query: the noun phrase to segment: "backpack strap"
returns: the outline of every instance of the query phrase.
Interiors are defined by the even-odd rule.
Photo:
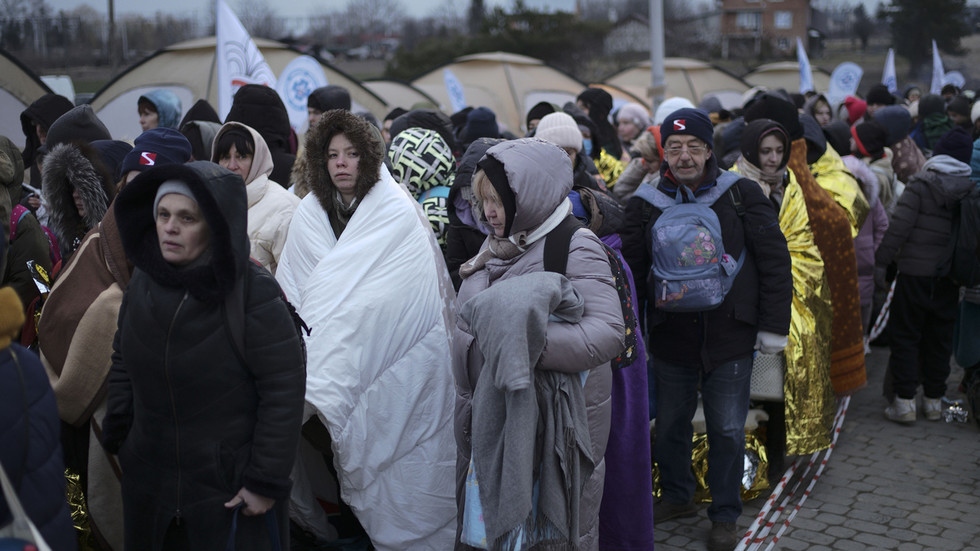
[[[232,290],[225,298],[223,305],[227,322],[227,327],[232,344],[239,361],[246,366],[245,333],[245,301],[247,281],[250,272],[246,269],[242,277],[238,278]]]
[[[543,270],[564,275],[566,273],[570,241],[572,236],[576,231],[584,226],[575,216],[569,215],[546,235],[543,254]]]
[[[13,206],[11,213],[9,236],[9,242],[13,242],[16,238],[18,223],[26,216],[30,214],[30,210],[22,205],[18,204]]]

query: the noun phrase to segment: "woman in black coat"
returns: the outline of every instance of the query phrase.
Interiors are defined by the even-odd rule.
[[[126,549],[223,549],[237,515],[236,549],[272,549],[271,539],[278,539],[283,549],[288,548],[287,498],[300,430],[305,388],[305,369],[300,342],[277,283],[268,272],[249,261],[246,228],[246,191],[240,176],[207,161],[153,168],[134,179],[116,199],[115,211],[125,250],[135,269],[120,310],[109,383],[108,409],[104,424],[103,445],[118,456],[121,467]],[[263,516],[267,511],[277,521],[268,524]]]

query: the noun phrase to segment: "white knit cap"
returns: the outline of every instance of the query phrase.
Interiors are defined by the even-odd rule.
[[[666,100],[659,105],[656,110],[653,122],[653,125],[660,125],[667,117],[667,116],[681,108],[695,108],[694,104],[688,99],[681,97],[673,97]]]
[[[578,152],[581,152],[583,145],[583,136],[575,120],[569,115],[563,112],[556,112],[545,115],[539,122],[536,128],[534,136],[563,148],[573,149]]]
[[[650,124],[650,119],[648,111],[641,105],[637,103],[626,103],[619,110],[616,117],[617,121],[627,121],[631,122],[640,129],[646,129]]]

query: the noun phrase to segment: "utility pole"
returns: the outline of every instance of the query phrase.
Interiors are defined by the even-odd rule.
[[[108,0],[108,36],[107,45],[109,62],[113,75],[115,74],[118,67],[118,57],[116,54],[116,33],[114,11],[114,0]]]
[[[650,41],[651,83],[648,93],[651,103],[651,113],[655,112],[659,104],[663,102],[666,88],[665,77],[665,46],[663,12],[663,0],[650,0]]]

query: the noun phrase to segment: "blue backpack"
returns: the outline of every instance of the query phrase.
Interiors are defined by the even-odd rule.
[[[740,176],[723,170],[713,188],[696,197],[686,186],[679,186],[674,199],[648,185],[640,186],[635,194],[663,212],[650,229],[652,260],[648,281],[652,286],[655,308],[670,312],[698,312],[714,309],[722,303],[745,260],[744,250],[737,260],[725,252],[720,223],[711,206],[724,195],[730,195],[740,218],[744,213],[744,208],[734,192],[738,189],[732,187]]]

